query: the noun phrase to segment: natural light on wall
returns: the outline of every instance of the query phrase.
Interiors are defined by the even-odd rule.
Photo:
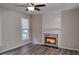
[[[22,28],[21,26],[22,30],[22,40],[28,40],[29,38],[29,20],[26,18],[22,18],[21,22],[22,26],[21,24]]]

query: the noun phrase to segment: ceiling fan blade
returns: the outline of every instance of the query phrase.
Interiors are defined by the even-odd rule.
[[[34,6],[34,4],[32,3],[30,4]]]
[[[35,7],[42,7],[47,6],[45,4],[41,4],[39,5],[35,5]]]
[[[28,9],[24,10],[27,11],[28,11]]]
[[[40,9],[39,8],[35,8],[35,10],[40,11]]]

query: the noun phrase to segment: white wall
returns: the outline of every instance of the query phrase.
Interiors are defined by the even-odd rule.
[[[62,14],[61,18],[62,28],[62,39],[63,37],[62,43],[64,44],[61,44],[62,47],[67,49],[78,50],[79,52],[79,9],[73,9],[75,10],[71,10],[63,11]]]
[[[9,9],[0,8],[2,11],[1,10],[2,14],[0,13],[1,20],[1,24],[2,32],[1,30],[2,34],[2,45],[0,49],[0,52],[4,52],[4,51],[12,49],[23,45],[28,44],[26,43],[23,41],[22,42],[21,31],[21,18],[26,16],[26,18],[27,18],[31,17],[27,15],[27,16],[23,14],[19,13],[15,11],[7,10]],[[30,41],[29,42],[30,44]]]
[[[60,30],[61,28],[61,22],[60,15],[61,17],[60,12],[52,12],[50,13],[43,14],[43,28],[42,26],[44,32],[45,31],[56,30]]]
[[[58,41],[59,39],[58,43],[59,45],[60,40],[61,28],[61,12],[50,12],[52,13],[49,12],[44,14],[43,13],[43,18],[42,31],[42,43],[44,43],[44,33],[59,34],[59,36]]]
[[[42,38],[42,15],[41,14],[39,15],[32,15],[31,20],[32,25],[31,23],[32,30],[32,42],[37,44],[41,44]]]

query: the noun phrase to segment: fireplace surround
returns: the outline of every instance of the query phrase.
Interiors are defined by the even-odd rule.
[[[56,47],[58,47],[58,34],[54,34],[46,33],[44,35],[44,45]]]

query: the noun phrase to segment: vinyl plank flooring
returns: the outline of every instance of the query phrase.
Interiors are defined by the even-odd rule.
[[[36,44],[28,44],[30,45],[26,45],[22,47],[12,50],[9,51],[1,54],[2,55],[79,55],[79,51],[75,51],[66,49],[62,49],[58,48],[59,49],[52,47],[43,46]]]

